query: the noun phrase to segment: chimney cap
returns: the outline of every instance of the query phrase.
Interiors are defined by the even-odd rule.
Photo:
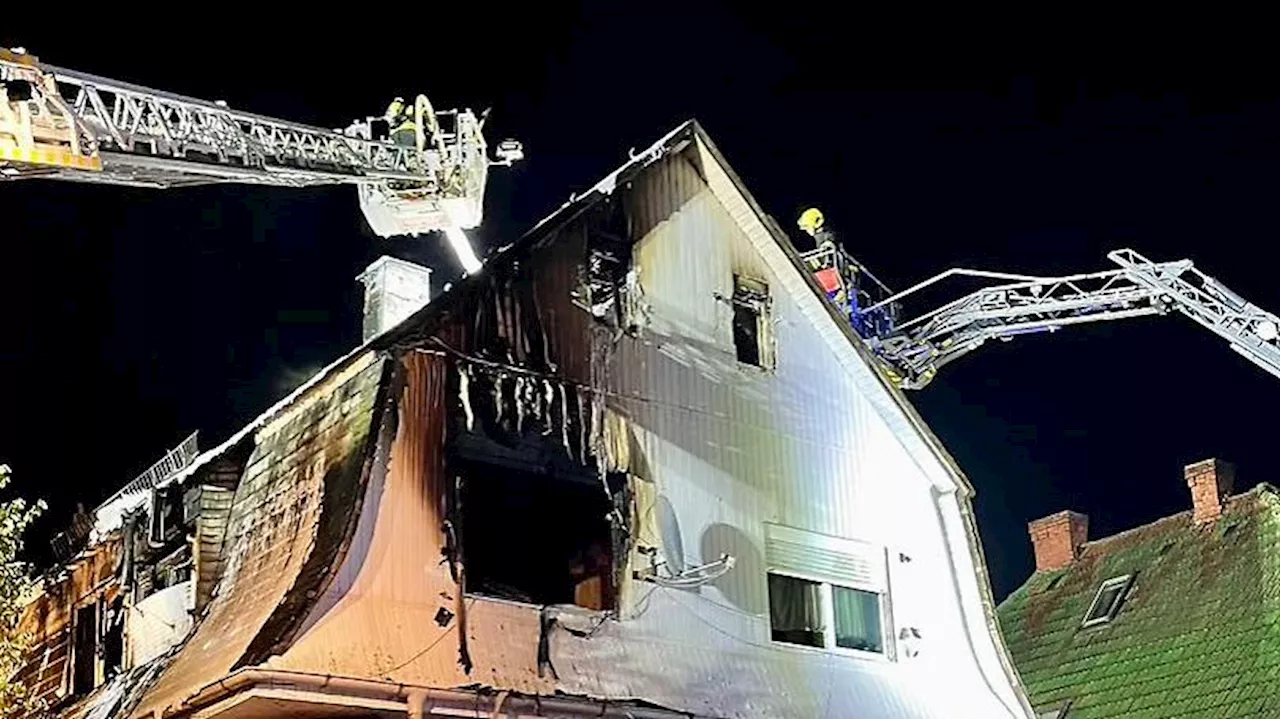
[[[1039,527],[1043,527],[1074,519],[1087,521],[1088,515],[1071,510],[1063,510],[1031,521],[1028,524],[1029,529],[1034,529]]]
[[[376,273],[385,268],[392,267],[411,271],[416,274],[425,273],[429,276],[432,271],[432,268],[417,264],[388,255],[383,255],[366,267],[355,279],[366,284]]]

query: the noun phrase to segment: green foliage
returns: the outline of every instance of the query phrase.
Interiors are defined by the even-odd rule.
[[[22,536],[26,528],[46,508],[43,500],[31,505],[19,498],[0,502],[0,716],[15,716],[32,708],[23,688],[11,680],[21,666],[23,654],[31,638],[18,633],[24,599],[33,587],[29,566],[17,559],[22,547]],[[10,468],[0,463],[0,490],[4,489],[10,482]]]

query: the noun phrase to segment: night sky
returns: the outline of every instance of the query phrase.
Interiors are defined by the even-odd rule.
[[[573,7],[486,12],[480,17],[426,15],[388,34],[379,20],[333,16],[328,32],[227,27],[216,39],[147,22],[110,23],[111,33],[67,32],[46,18],[27,32],[18,21],[0,28],[0,46],[23,45],[47,62],[329,128],[382,111],[390,97],[426,91],[438,108],[493,105],[487,135],[523,140],[529,159],[514,170],[494,172],[479,244],[488,248],[507,241],[684,119],[699,118],[763,206],[789,229],[801,208],[817,204],[854,255],[896,289],[954,265],[1044,274],[1107,269],[1106,251],[1128,245],[1159,261],[1186,257],[1259,306],[1280,311],[1275,263],[1280,187],[1280,65],[1240,40],[1232,51],[1148,27],[1089,39],[1041,23],[989,40],[946,23],[884,26],[878,20],[773,4],[756,14],[695,3],[648,4],[644,14]],[[360,339],[360,270],[382,253],[435,264],[441,281],[459,272],[439,237],[381,240],[370,235],[350,187],[303,190],[226,187],[154,191],[33,182],[0,185],[0,460],[14,467],[17,491],[53,505],[32,540],[36,556],[80,500],[91,508],[196,428],[209,448]],[[998,598],[1017,586],[1032,570],[1025,522],[1066,507],[1089,513],[1093,537],[1110,534],[1189,507],[1181,466],[1214,455],[1238,463],[1238,490],[1277,478],[1270,453],[1280,384],[1186,319],[1168,317],[1097,326],[991,346],[952,365],[913,400],[976,485],[979,522]]]

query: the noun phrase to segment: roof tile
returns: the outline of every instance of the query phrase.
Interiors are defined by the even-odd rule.
[[[1072,719],[1210,717],[1225,719],[1280,713],[1280,699],[1273,687],[1280,678],[1280,562],[1275,550],[1280,541],[1280,497],[1272,486],[1261,485],[1229,500],[1222,519],[1207,527],[1193,527],[1189,511],[1085,545],[1078,560],[1062,571],[1036,573],[1000,605],[999,614],[1006,641],[1035,707],[1043,709],[1071,699]],[[1107,579],[1133,573],[1134,581],[1113,621],[1087,628],[1080,626],[1100,584]]]

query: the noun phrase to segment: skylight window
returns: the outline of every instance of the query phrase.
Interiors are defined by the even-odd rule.
[[[1131,584],[1132,575],[1126,575],[1119,577],[1111,578],[1102,583],[1082,623],[1082,627],[1087,627],[1109,622],[1115,617]]]

